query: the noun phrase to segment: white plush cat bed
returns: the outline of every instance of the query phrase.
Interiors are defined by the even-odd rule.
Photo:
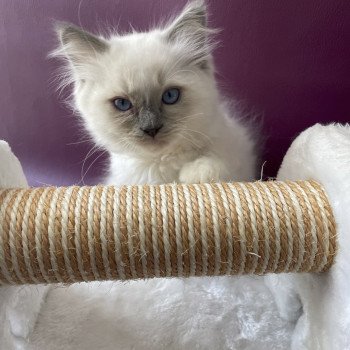
[[[350,242],[350,219],[347,213],[350,207],[350,126],[329,125],[325,126],[316,125],[303,133],[295,140],[285,157],[279,173],[279,179],[315,179],[322,183],[329,197],[337,221],[339,249],[334,265],[329,272],[319,275],[305,274],[273,275],[266,277],[224,277],[177,279],[158,279],[128,282],[98,282],[77,284],[70,286],[53,286],[0,287],[0,349],[196,349],[288,349],[290,345],[294,349],[350,349],[350,313],[350,298],[349,289],[350,257],[346,250]],[[0,142],[0,187],[27,186],[19,163],[5,142]]]

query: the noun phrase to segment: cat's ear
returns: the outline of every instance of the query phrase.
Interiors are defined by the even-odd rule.
[[[204,0],[191,0],[185,7],[179,16],[174,19],[165,29],[166,40],[173,43],[185,45],[188,49],[188,54],[192,56],[192,61],[204,68],[206,68],[213,48],[213,43],[211,39],[212,34],[214,34],[218,31],[207,27],[207,7]]]
[[[185,7],[181,13],[169,26],[167,30],[167,38],[170,40],[176,40],[180,38],[184,35],[190,35],[195,32],[199,31],[203,34],[205,34],[203,30],[207,27],[207,11],[205,2],[202,0],[196,0],[194,1],[190,1]],[[202,39],[198,36],[197,40],[204,40],[204,36]]]
[[[60,45],[61,53],[66,55],[73,65],[76,64],[78,65],[83,63],[90,59],[96,58],[97,55],[103,53],[108,50],[108,45],[106,41],[73,25],[73,24],[63,22],[59,22],[55,24],[55,29]]]

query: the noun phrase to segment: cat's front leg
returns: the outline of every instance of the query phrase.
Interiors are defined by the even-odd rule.
[[[179,175],[179,181],[182,183],[201,183],[216,182],[223,179],[225,177],[226,169],[224,163],[219,159],[209,156],[201,156],[193,161],[186,163],[181,169]]]

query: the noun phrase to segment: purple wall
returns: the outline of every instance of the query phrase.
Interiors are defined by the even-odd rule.
[[[267,138],[266,149],[263,159],[267,161],[264,172],[265,176],[274,176],[284,154],[293,139],[300,131],[317,122],[350,122],[350,2],[346,0],[300,0],[296,1],[284,0],[211,0],[211,24],[224,29],[221,35],[222,44],[216,52],[216,60],[223,89],[238,98],[250,110],[263,116],[263,130]],[[55,41],[51,28],[54,19],[71,21],[93,31],[106,25],[118,25],[122,29],[128,28],[130,22],[136,28],[143,29],[161,17],[181,8],[185,1],[163,0],[10,0],[0,0],[0,138],[8,141],[22,162],[32,185],[78,183],[81,178],[82,161],[92,145],[83,143],[73,144],[80,140],[76,119],[59,99],[51,82],[56,63],[46,60],[46,54],[53,48]],[[94,182],[104,163],[98,160],[91,168],[85,178],[86,183]],[[85,169],[90,166],[88,160]]]

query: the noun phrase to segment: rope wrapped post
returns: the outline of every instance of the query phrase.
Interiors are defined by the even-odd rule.
[[[277,273],[286,272],[324,272],[332,265],[336,251],[336,230],[334,217],[326,195],[320,184],[313,181],[285,182],[273,181],[269,182],[200,184],[189,185],[177,184],[115,187],[111,186],[16,189],[0,189],[0,284],[49,283],[103,280],[121,280],[157,277],[174,277]]]

